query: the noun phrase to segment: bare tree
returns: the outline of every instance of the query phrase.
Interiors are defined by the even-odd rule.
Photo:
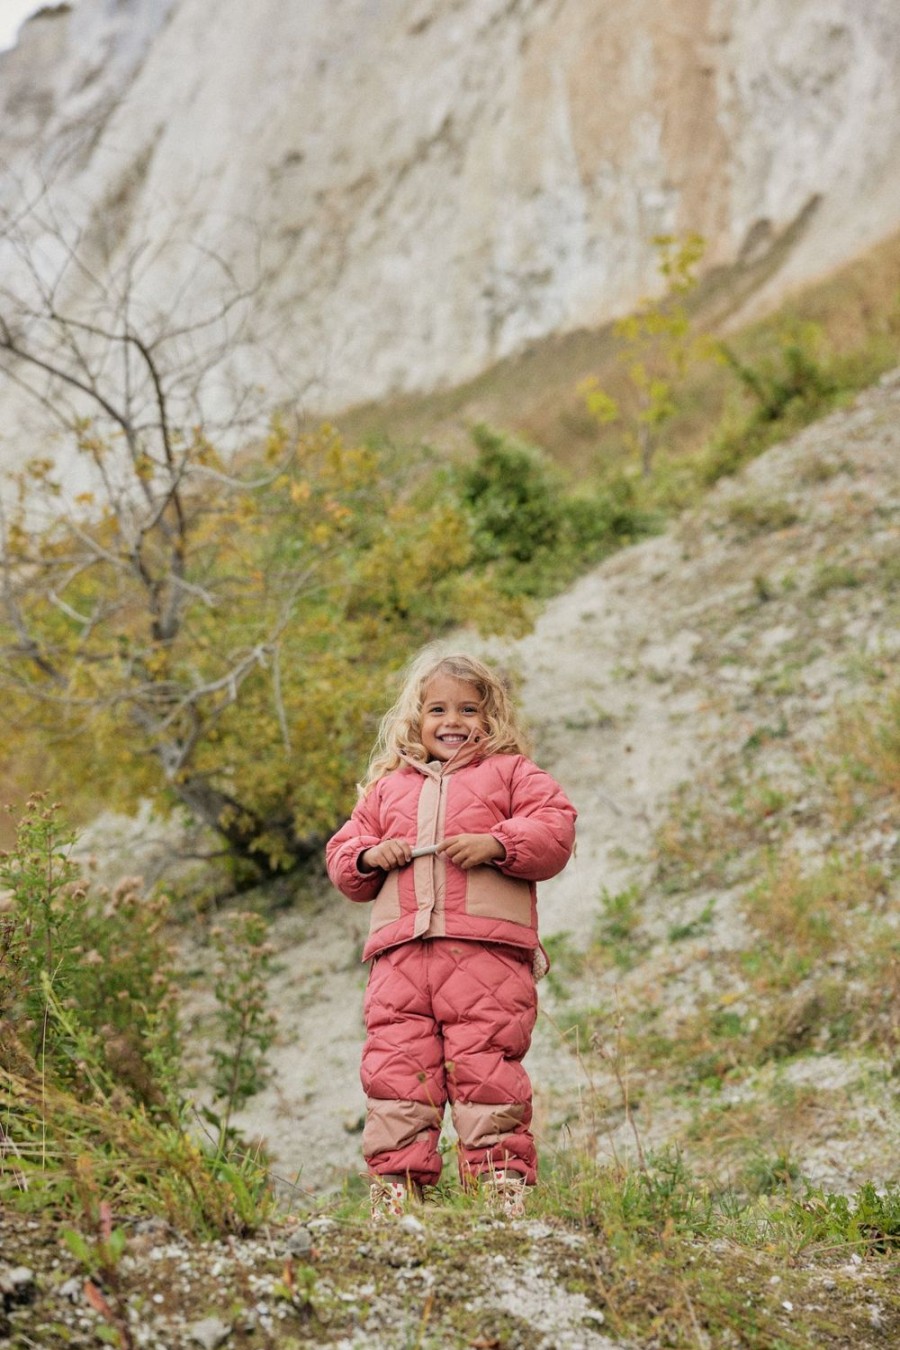
[[[25,708],[49,736],[89,734],[92,727],[118,725],[140,755],[152,759],[170,793],[225,838],[230,849],[264,868],[292,865],[316,846],[315,834],[290,804],[241,790],[230,769],[205,753],[251,682],[254,686],[253,716],[262,717],[258,690],[266,687],[265,718],[285,754],[291,751],[290,715],[284,700],[283,645],[302,599],[314,596],[355,528],[368,528],[366,499],[375,486],[371,468],[335,471],[336,437],[300,442],[281,426],[265,427],[265,392],[240,368],[242,352],[257,356],[261,348],[249,326],[261,277],[257,264],[244,284],[221,255],[183,238],[135,251],[110,271],[92,268],[84,236],[57,216],[47,195],[0,232],[0,367],[11,387],[40,411],[45,435],[68,454],[63,477],[42,444],[36,444],[0,496],[0,680],[17,718]],[[182,279],[164,306],[154,294],[154,281],[173,249]]]

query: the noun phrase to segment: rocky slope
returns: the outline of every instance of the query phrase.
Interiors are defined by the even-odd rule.
[[[311,0],[269,0],[249,7],[240,0],[80,0],[47,8],[25,26],[18,48],[0,56],[0,201],[14,214],[43,184],[49,191],[54,220],[97,273],[118,276],[139,255],[144,296],[184,311],[211,298],[185,237],[217,251],[256,292],[260,325],[279,354],[277,368],[252,358],[242,374],[263,375],[272,394],[321,409],[459,382],[537,337],[601,323],[627,310],[657,283],[653,235],[698,230],[708,241],[707,266],[772,259],[766,298],[855,254],[900,224],[900,16],[892,1],[683,0],[668,6],[641,0],[603,7],[586,0]],[[60,250],[50,248],[39,267],[56,266]]]
[[[897,803],[875,803],[840,840],[827,798],[830,790],[809,766],[841,710],[891,679],[899,646],[897,559],[900,542],[900,373],[719,485],[702,507],[667,533],[613,557],[547,606],[530,637],[488,654],[520,668],[540,761],[563,782],[580,810],[577,854],[563,875],[541,887],[542,932],[557,954],[557,969],[541,988],[543,1012],[528,1063],[535,1083],[538,1131],[551,1159],[602,1101],[603,1127],[590,1143],[602,1156],[635,1150],[614,1063],[590,1058],[591,1039],[609,1039],[616,1009],[628,1028],[680,1033],[702,1009],[777,1026],[801,1012],[776,989],[757,994],[739,959],[764,940],[748,920],[746,897],[767,873],[769,855],[778,843],[814,862],[832,855],[836,844],[895,878],[873,901],[872,917],[897,931]],[[282,1179],[316,1191],[357,1168],[362,1099],[357,1078],[364,972],[357,960],[368,915],[327,889],[275,923],[280,969],[272,993],[281,1023],[272,1083],[243,1114],[242,1128],[266,1139]],[[802,1121],[785,1122],[783,1144],[813,1184],[840,1189],[890,1177],[900,1142],[886,1031],[875,1054],[827,1041],[827,1025],[818,1036],[796,1043],[805,1053],[748,1068],[730,1092],[763,1120],[772,1097],[815,1082],[815,1101]],[[694,1103],[668,1079],[663,1056],[633,1069],[644,1147],[685,1143]],[[659,831],[701,817],[704,808],[719,834],[674,876]],[[838,942],[821,963],[853,983],[848,953]],[[109,823],[103,822],[84,846],[109,845]],[[731,821],[731,798],[752,803]],[[581,1021],[588,1031],[579,1045],[570,1030]],[[884,989],[884,1014],[892,1017],[890,989]],[[756,1125],[744,1124],[746,1139],[756,1140]],[[754,793],[768,802],[753,815]]]
[[[836,1350],[893,1344],[900,1324],[895,1262],[883,1247],[748,1231],[741,1241],[689,1237],[679,1248],[674,1227],[650,1228],[645,1260],[617,1244],[615,1187],[644,1152],[679,1145],[698,1174],[749,1187],[739,1148],[749,1139],[764,1203],[802,1175],[813,1186],[850,1193],[864,1182],[896,1183],[897,1109],[898,794],[855,782],[866,810],[834,811],[843,783],[815,769],[844,711],[860,703],[874,726],[886,690],[897,689],[900,371],[841,411],[770,451],[664,535],[617,555],[549,604],[530,637],[491,653],[519,666],[541,760],[563,780],[581,809],[578,855],[565,874],[542,889],[543,931],[556,955],[530,1060],[546,1179],[528,1220],[507,1224],[464,1202],[426,1206],[390,1232],[370,1232],[334,1195],[358,1165],[362,913],[331,892],[302,896],[273,926],[281,967],[271,991],[281,1019],[273,1082],[240,1121],[267,1141],[294,1213],[249,1238],[196,1243],[158,1223],[116,1215],[128,1234],[119,1264],[84,1284],[86,1271],[38,1216],[0,1215],[0,1345],[94,1345],[98,1339],[155,1350],[209,1346],[477,1346],[509,1350],[605,1350],[672,1345],[792,1346]],[[750,902],[772,854],[787,846],[813,870],[838,848],[881,881],[866,895],[838,894],[834,909],[854,924],[786,990],[759,985],[766,930]],[[554,1210],[555,1175],[575,1145],[623,1165],[603,1210],[572,1216],[578,1185],[569,1185],[567,1219]],[[852,948],[868,941],[874,924],[886,959],[874,974],[855,1035],[840,1034],[846,1005],[817,1012],[807,987],[821,966],[848,999],[866,981]],[[153,867],[168,843],[142,820],[121,838],[123,865]],[[755,1018],[779,1054],[729,1058],[721,1034]],[[678,1045],[710,1064],[686,1089]],[[803,915],[790,914],[783,945],[803,947]],[[82,845],[114,852],[108,819]],[[708,1044],[696,1040],[696,1016],[710,1012]],[[630,1052],[608,1047],[636,1025]],[[664,1026],[672,1039],[655,1053],[641,1038],[660,1038]],[[815,1194],[800,1212],[821,1213]],[[777,912],[776,887],[762,901]]]

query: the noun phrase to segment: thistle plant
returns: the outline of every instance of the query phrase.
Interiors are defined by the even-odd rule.
[[[268,987],[275,948],[267,941],[267,925],[264,917],[252,912],[237,912],[213,929],[211,937],[218,958],[215,973],[214,991],[217,1003],[212,1055],[214,1069],[213,1086],[221,1111],[207,1115],[219,1127],[221,1144],[228,1137],[232,1115],[264,1086],[270,1076],[266,1056],[275,1038],[276,1020],[268,1005]]]
[[[164,934],[169,914],[166,897],[144,897],[139,878],[125,878],[112,890],[90,888],[72,854],[75,837],[61,822],[59,806],[37,793],[30,798],[18,826],[16,847],[0,856],[0,885],[7,889],[7,905],[0,926],[0,1018],[6,1026],[3,1063],[22,1055],[58,1084],[90,1084],[93,1090],[111,1090],[114,1084],[146,1106],[162,1107],[168,1094],[157,1080],[150,1061],[167,1064],[170,1078],[179,1060],[172,953]]]
[[[0,985],[0,1016],[15,1028],[17,1042],[23,1042],[40,1064],[49,1055],[63,1053],[66,1031],[52,1017],[48,991],[63,1005],[71,999],[76,985],[80,953],[79,939],[84,919],[86,892],[79,882],[79,873],[69,854],[75,838],[59,825],[57,805],[46,805],[43,794],[31,796],[18,828],[16,849],[0,854],[0,885],[7,889],[9,908],[4,912],[0,965],[4,977]]]

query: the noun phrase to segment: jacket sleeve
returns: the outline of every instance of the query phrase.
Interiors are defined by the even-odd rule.
[[[531,761],[523,757],[515,765],[511,781],[511,816],[490,831],[506,848],[506,858],[495,866],[505,874],[531,881],[546,880],[563,870],[574,848],[576,811],[557,782]]]
[[[373,901],[384,881],[385,873],[380,869],[370,872],[361,872],[357,861],[364,850],[383,841],[374,790],[356,806],[351,817],[331,839],[326,846],[326,868],[332,884],[351,900],[361,902]]]

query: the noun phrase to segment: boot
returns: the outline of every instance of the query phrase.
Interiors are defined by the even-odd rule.
[[[483,1193],[487,1207],[492,1213],[505,1218],[520,1218],[525,1216],[525,1204],[526,1184],[524,1176],[519,1172],[508,1170],[498,1170],[484,1176],[482,1180]]]
[[[377,1226],[399,1219],[408,1212],[410,1200],[421,1197],[420,1188],[404,1176],[387,1175],[370,1177],[370,1212],[371,1222]]]

